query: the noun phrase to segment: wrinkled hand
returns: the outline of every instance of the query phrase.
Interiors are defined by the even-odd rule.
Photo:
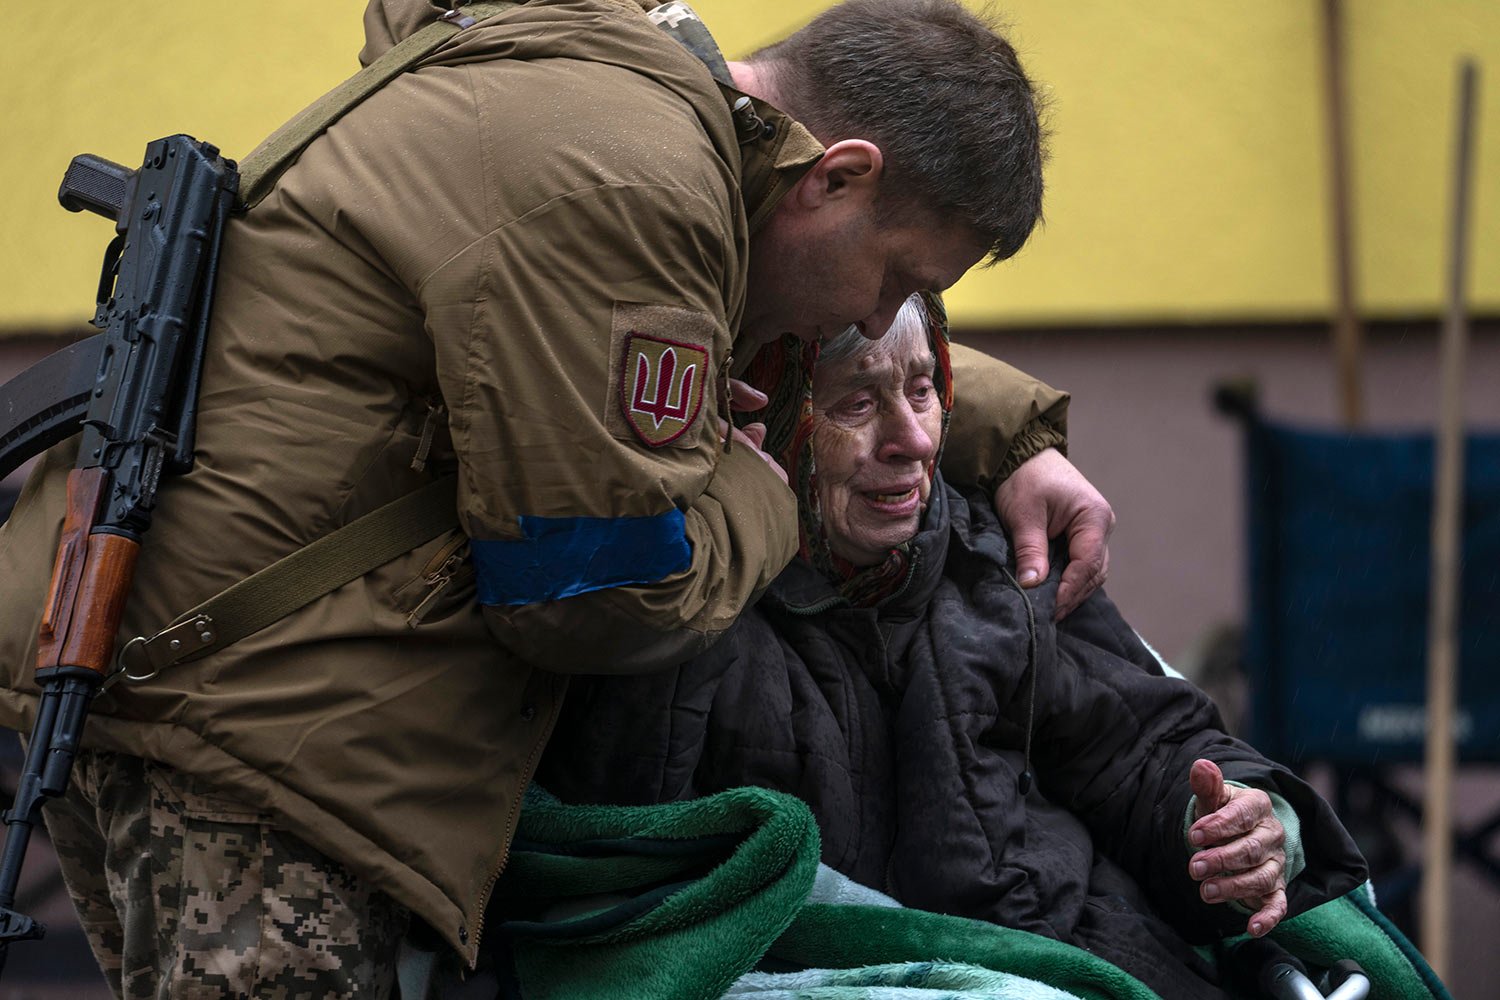
[[[1253,937],[1263,937],[1284,918],[1287,912],[1285,872],[1285,830],[1273,814],[1270,798],[1262,790],[1241,788],[1226,784],[1217,765],[1201,758],[1193,763],[1188,781],[1196,798],[1195,821],[1189,829],[1189,841],[1201,849],[1189,859],[1189,875],[1200,884],[1200,897],[1211,904],[1235,900],[1254,910],[1247,927]]]
[[[1048,538],[1067,534],[1070,560],[1059,585],[1054,620],[1061,620],[1104,583],[1108,568],[1107,540],[1115,525],[1115,516],[1107,501],[1059,451],[1049,448],[1028,459],[998,487],[994,500],[996,511],[1010,533],[1016,550],[1019,583],[1024,587],[1036,586],[1048,576]]]
[[[721,435],[727,435],[734,443],[750,448],[772,468],[784,483],[788,483],[788,475],[776,460],[763,450],[766,428],[763,423],[751,423],[742,428],[733,426],[725,417],[719,417]],[[767,396],[741,380],[731,379],[729,383],[731,410],[738,412],[754,411],[763,408],[768,402]]]

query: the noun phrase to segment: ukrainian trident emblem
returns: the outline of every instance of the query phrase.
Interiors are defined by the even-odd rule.
[[[638,437],[648,445],[655,447],[667,444],[685,434],[695,422],[702,405],[708,361],[707,351],[700,346],[650,337],[632,331],[626,339],[621,375],[620,399],[625,418]]]

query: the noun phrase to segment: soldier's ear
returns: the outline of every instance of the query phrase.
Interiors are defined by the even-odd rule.
[[[884,165],[883,153],[874,143],[860,139],[845,139],[830,145],[819,160],[799,182],[793,196],[803,209],[815,209],[823,205],[846,200],[874,202]]]

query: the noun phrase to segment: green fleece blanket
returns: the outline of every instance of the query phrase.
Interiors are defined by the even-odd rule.
[[[647,807],[575,807],[538,793],[528,795],[510,861],[487,919],[487,947],[499,957],[500,995],[525,1000],[713,1000],[720,997],[760,1000],[1150,1000],[1155,994],[1123,971],[1082,950],[1037,935],[971,920],[907,909],[820,866],[817,828],[805,805],[791,796],[745,787],[694,801]],[[1357,892],[1284,923],[1275,935],[1287,949],[1318,966],[1352,956],[1372,974],[1376,1000],[1452,1000],[1405,938],[1376,911],[1367,892]]]

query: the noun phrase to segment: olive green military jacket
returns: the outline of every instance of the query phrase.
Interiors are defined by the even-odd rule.
[[[457,472],[461,529],[420,547],[220,652],[101,695],[87,727],[88,745],[148,757],[201,776],[340,861],[422,917],[471,961],[531,771],[553,724],[568,672],[616,672],[676,661],[710,643],[784,566],[797,546],[793,495],[750,449],[723,449],[719,429],[725,375],[744,302],[749,231],[821,151],[804,129],[761,106],[777,131],[742,147],[725,97],[702,63],[649,20],[635,0],[538,0],[457,33],[420,66],[386,86],[316,139],[257,207],[228,226],[202,389],[195,470],[164,485],[119,638],[149,634],[224,588],[440,474]],[[32,720],[34,642],[62,516],[68,444],[38,467],[0,538],[0,723],[23,729]],[[954,438],[955,479],[999,470],[1023,426],[1036,445],[1061,426],[1063,396],[970,353],[958,357],[965,404],[988,412],[987,432]],[[439,13],[425,0],[374,0],[366,16],[366,63]]]

